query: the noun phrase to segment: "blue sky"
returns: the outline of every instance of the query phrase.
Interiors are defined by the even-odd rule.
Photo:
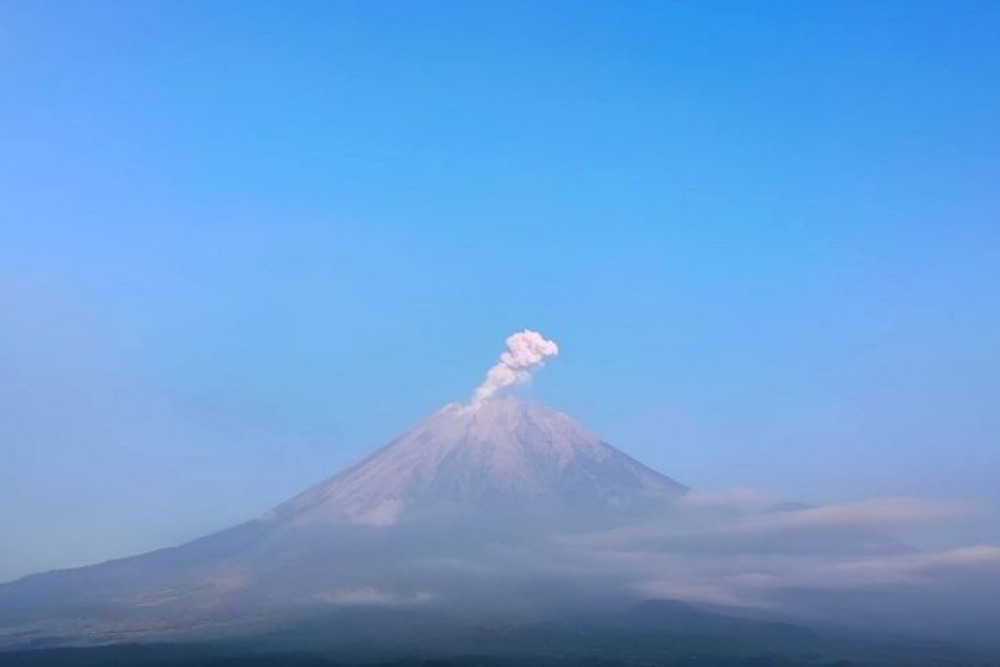
[[[0,503],[0,580],[42,568],[82,563],[176,542],[254,515],[363,455],[444,402],[467,398],[512,331],[531,326],[560,342],[561,354],[526,393],[568,411],[623,450],[697,488],[755,486],[807,502],[896,493],[972,499],[988,518],[965,529],[981,537],[1000,502],[1000,150],[1000,4],[906,2],[800,3],[319,2],[315,3],[5,2],[0,9]]]

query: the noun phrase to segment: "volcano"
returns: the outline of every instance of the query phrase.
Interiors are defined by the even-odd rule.
[[[614,519],[616,515],[652,510],[686,492],[686,487],[644,465],[596,437],[569,416],[548,407],[511,398],[496,398],[475,407],[449,404],[360,463],[281,505],[270,516],[273,520],[300,525],[335,523],[381,526],[433,516],[440,513],[474,516],[482,512],[505,515],[512,521],[532,522],[543,517],[578,523],[574,516],[586,514],[589,522]]]
[[[35,575],[0,587],[0,640],[9,644],[39,641],[57,643],[102,642],[198,635],[316,608],[447,600],[454,604],[487,595],[495,607],[501,597],[496,578],[479,575],[525,568],[525,555],[540,550],[540,539],[565,531],[611,528],[663,512],[688,491],[685,486],[651,469],[598,438],[566,414],[545,406],[496,396],[475,406],[448,404],[358,464],[310,488],[257,519],[184,545],[87,567]]]
[[[258,518],[184,545],[91,566],[36,575],[0,586],[0,651],[35,666],[32,648],[86,646],[98,664],[203,664],[202,657],[290,652],[295,655],[252,664],[294,664],[300,655],[332,656],[339,664],[476,655],[522,664],[550,656],[585,661],[598,657],[617,664],[827,664],[844,657],[854,664],[915,665],[914,655],[927,656],[928,664],[998,664],[962,656],[960,662],[936,662],[937,649],[911,643],[890,647],[823,629],[816,622],[868,624],[877,612],[885,626],[925,630],[928,600],[914,587],[879,587],[876,595],[803,588],[817,572],[857,578],[930,562],[881,533],[807,506],[787,505],[759,510],[715,506],[600,439],[567,415],[545,406],[496,395],[470,405],[446,405],[359,463],[311,487]],[[975,637],[994,636],[989,613],[984,615]],[[794,655],[785,662],[759,662],[760,655]],[[57,649],[50,664],[66,664]],[[186,658],[164,663],[178,649]],[[710,662],[689,662],[696,653]]]

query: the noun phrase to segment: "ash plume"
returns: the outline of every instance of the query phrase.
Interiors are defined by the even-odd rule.
[[[548,357],[558,355],[558,345],[553,341],[547,339],[538,332],[527,329],[511,335],[506,339],[507,350],[502,353],[497,364],[490,368],[483,383],[475,390],[471,402],[473,406],[477,406],[503,388],[528,381],[535,370],[544,364],[544,360]]]

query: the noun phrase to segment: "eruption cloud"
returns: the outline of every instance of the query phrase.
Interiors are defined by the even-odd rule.
[[[538,331],[526,330],[510,335],[506,340],[507,350],[502,353],[497,364],[490,368],[483,383],[475,390],[472,399],[472,405],[477,406],[503,388],[528,381],[535,370],[543,365],[545,358],[558,355],[558,345],[553,341],[546,339]]]

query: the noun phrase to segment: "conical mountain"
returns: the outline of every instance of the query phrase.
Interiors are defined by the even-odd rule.
[[[317,485],[277,508],[272,518],[301,525],[334,522],[376,526],[386,526],[439,511],[504,512],[514,516],[555,516],[584,511],[604,516],[654,507],[686,492],[684,486],[642,464],[604,442],[567,415],[548,407],[511,398],[493,398],[477,406],[447,405],[357,465]]]
[[[44,639],[55,644],[210,635],[221,627],[233,628],[260,618],[272,619],[318,606],[414,600],[488,600],[495,607],[501,591],[496,574],[538,567],[524,561],[524,554],[538,553],[548,536],[580,528],[614,527],[663,510],[687,488],[647,467],[599,439],[567,415],[542,405],[495,397],[474,406],[448,404],[366,459],[286,502],[260,518],[184,545],[92,566],[35,575],[0,587],[0,645]],[[520,549],[519,564],[512,561],[511,549]]]

